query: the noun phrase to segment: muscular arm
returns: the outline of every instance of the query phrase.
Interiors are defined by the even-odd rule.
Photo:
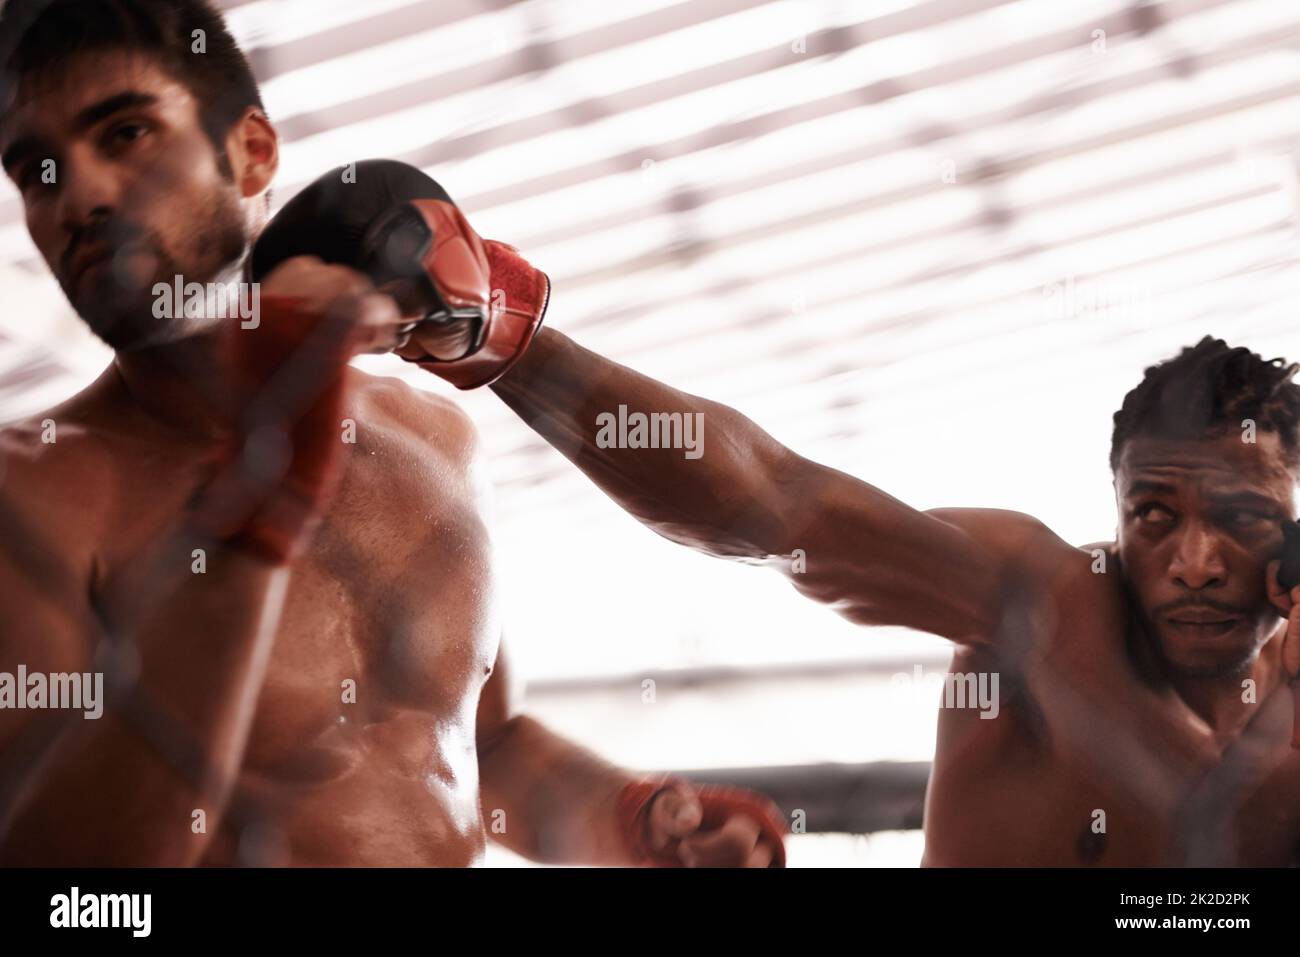
[[[509,672],[509,665],[502,650],[480,697],[477,722],[482,814],[489,835],[512,850],[537,862],[626,867],[634,863],[626,852],[617,824],[616,801],[619,791],[637,778],[551,731],[519,710],[519,691]]]
[[[0,604],[18,613],[0,640],[0,671],[15,673],[20,663],[32,672],[88,672],[98,667],[92,656],[104,626],[116,626],[136,639],[141,685],[163,722],[165,735],[178,736],[206,760],[206,771],[192,777],[177,770],[174,754],[164,757],[137,722],[120,707],[107,706],[99,719],[84,719],[82,711],[0,710],[0,865],[181,866],[197,863],[220,824],[244,750],[286,588],[288,571],[233,553],[211,554],[206,575],[183,574],[167,598],[135,615],[111,597],[101,608],[92,608],[89,585],[71,572],[35,583],[28,580],[13,543],[0,553]],[[191,833],[192,811],[206,811],[206,834]],[[131,592],[148,586],[139,580],[117,582]]]
[[[767,564],[786,573],[796,588],[858,623],[905,625],[965,643],[976,643],[994,632],[1001,611],[1004,565],[1001,555],[1014,554],[1016,540],[1044,531],[1034,519],[1014,513],[971,510],[917,511],[870,485],[794,454],[734,409],[674,389],[580,347],[555,330],[543,328],[517,365],[492,388],[525,422],[559,450],[622,507],[660,535],[709,554]],[[596,417],[622,405],[631,413],[703,413],[703,456],[687,459],[682,449],[598,448]],[[804,561],[791,561],[798,549]]]

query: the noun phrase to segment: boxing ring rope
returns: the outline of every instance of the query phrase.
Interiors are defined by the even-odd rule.
[[[675,773],[698,783],[715,783],[752,789],[771,798],[790,820],[798,822],[804,833],[868,834],[881,831],[917,830],[922,827],[925,796],[931,767],[929,762],[870,762],[859,764],[829,764],[733,769],[683,770]]]

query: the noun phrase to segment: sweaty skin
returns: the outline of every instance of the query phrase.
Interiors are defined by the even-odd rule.
[[[454,407],[390,381],[356,373],[348,412],[359,424],[338,495],[307,553],[294,567],[235,791],[235,803],[252,801],[266,824],[249,833],[251,861],[239,858],[239,833],[222,826],[202,856],[202,863],[465,865],[483,854],[484,834],[479,818],[475,704],[498,656],[498,631],[489,548],[470,463],[471,429]],[[8,433],[8,505],[20,513],[48,516],[42,547],[54,554],[76,556],[91,605],[124,565],[173,525],[187,498],[206,477],[193,464],[195,448],[152,430],[139,416],[111,368],[89,391],[49,414],[62,431],[56,446],[41,446],[33,429]],[[344,703],[347,681],[355,683],[355,703]],[[179,631],[172,639],[182,651],[188,636]],[[75,794],[62,813],[76,814]],[[156,825],[188,829],[187,821]]]
[[[1289,747],[1294,717],[1287,677],[1300,667],[1300,640],[1286,642],[1286,625],[1265,586],[1282,539],[1277,523],[1294,514],[1295,476],[1285,466],[1276,434],[1247,445],[1236,432],[1199,441],[1130,440],[1117,473],[1118,537],[1111,543],[1074,548],[1027,514],[987,509],[915,510],[868,484],[793,454],[732,408],[682,393],[581,348],[553,329],[544,328],[517,366],[493,387],[505,402],[625,509],[660,535],[708,554],[766,565],[784,573],[797,590],[862,625],[902,625],[946,637],[955,643],[951,673],[998,673],[1001,711],[990,721],[974,708],[942,709],[925,815],[927,865],[1288,865],[1300,856],[1300,752]],[[675,449],[597,447],[597,416],[623,405],[631,412],[703,412],[706,454],[692,461]],[[1210,606],[1197,625],[1170,620],[1194,618],[1189,604]],[[794,550],[802,548],[807,563],[792,563]]]
[[[163,724],[178,717],[234,785],[233,792],[182,781],[115,712],[99,727],[71,727],[65,751],[41,766],[40,727],[58,730],[49,716],[9,711],[0,717],[0,737],[9,745],[0,821],[5,859],[20,863],[119,863],[468,864],[481,858],[485,839],[478,808],[477,732],[496,744],[515,715],[505,689],[483,693],[486,715],[476,725],[476,707],[499,653],[489,549],[472,468],[472,429],[453,407],[386,381],[353,373],[348,407],[358,427],[336,503],[293,574],[219,551],[209,556],[211,578],[181,582],[179,603],[141,633],[146,685],[165,690]],[[112,618],[117,596],[164,586],[158,575],[126,577],[133,562],[176,525],[191,496],[211,477],[204,467],[212,442],[190,383],[145,358],[141,342],[167,342],[171,353],[203,352],[183,322],[151,319],[147,277],[212,276],[244,240],[239,206],[221,245],[203,241],[239,193],[223,187],[214,151],[200,129],[196,103],[184,86],[145,59],[110,52],[82,58],[55,83],[35,85],[10,119],[8,157],[15,141],[33,143],[37,153],[8,167],[24,194],[29,231],[73,303],[94,330],[128,357],[131,387],[116,360],[92,386],[62,406],[5,432],[4,513],[25,519],[0,562],[0,592],[17,617],[0,647],[5,669],[90,670],[95,625]],[[274,138],[257,117],[240,127],[252,132],[232,144],[237,186],[253,209],[275,167]],[[76,258],[113,239],[123,251],[78,275]],[[58,163],[55,189],[31,178],[29,160],[49,155]],[[59,574],[25,576],[34,553]],[[43,418],[57,423],[57,443],[40,442]],[[192,830],[194,810],[206,815],[207,832]],[[202,660],[224,681],[202,682]],[[355,704],[344,702],[344,682],[355,683]],[[135,224],[118,235],[99,223]],[[125,99],[116,111],[97,107]]]
[[[487,835],[537,862],[635,864],[621,831],[617,795],[639,777],[607,763],[522,714],[501,646],[496,589],[472,427],[455,406],[394,381],[348,369],[340,433],[343,481],[302,557],[284,567],[187,533],[186,513],[211,479],[233,375],[213,319],[153,315],[154,281],[215,282],[237,274],[240,254],[265,220],[265,196],[278,165],[277,135],[259,110],[247,108],[218,153],[202,132],[198,104],[185,85],[146,57],[112,51],[78,54],[47,77],[25,78],[0,130],[6,172],[21,190],[29,234],[80,316],[117,354],[94,384],[58,407],[0,430],[0,672],[104,672],[138,678],[132,696],[110,698],[101,720],[83,720],[79,711],[0,709],[0,865],[466,865],[481,860]],[[706,830],[694,789],[682,784],[662,791],[648,807],[645,840],[700,865],[766,867],[774,853],[752,816],[740,811]],[[301,257],[262,284],[368,326],[383,313],[398,331],[406,322],[385,295],[325,292],[367,282],[362,276]],[[58,176],[43,179],[47,159]]]
[[[618,824],[617,795],[634,778],[526,716],[500,640],[497,592],[472,425],[455,404],[350,368],[346,413],[357,425],[339,490],[312,542],[288,573],[278,614],[263,635],[265,660],[229,697],[244,715],[228,769],[235,783],[228,796],[203,792],[174,764],[159,760],[150,743],[221,701],[216,690],[204,688],[201,702],[161,699],[170,708],[154,724],[128,724],[111,704],[100,722],[43,711],[0,711],[0,863],[15,864],[137,865],[460,866],[481,863],[487,835],[538,862],[633,865]],[[167,579],[126,572],[178,523],[191,494],[207,480],[204,439],[175,431],[144,414],[112,365],[94,384],[62,406],[0,432],[6,470],[0,513],[11,547],[0,551],[0,601],[13,612],[0,645],[0,671],[89,672],[96,616],[119,603],[121,587],[138,588],[143,606],[169,606]],[[237,557],[214,549],[204,576],[182,576],[187,597],[148,656],[144,682],[152,691],[184,685],[235,642],[235,629],[211,627],[220,606],[241,601],[217,577]],[[773,853],[750,818],[737,813],[716,831],[701,831],[682,846],[702,864],[766,866]],[[701,823],[691,792],[668,791],[651,807],[652,840],[691,835]],[[39,441],[44,419],[58,423],[57,443]],[[193,810],[204,810],[210,830],[194,832]]]

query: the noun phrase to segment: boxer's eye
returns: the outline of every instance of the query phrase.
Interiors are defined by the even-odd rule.
[[[1233,527],[1242,528],[1249,528],[1261,523],[1272,522],[1271,516],[1259,511],[1248,509],[1232,509],[1223,514],[1224,523]]]
[[[125,149],[148,133],[149,128],[140,122],[128,121],[112,126],[106,133],[102,141],[106,149],[112,151]]]
[[[1172,513],[1163,506],[1155,503],[1145,503],[1137,507],[1134,513],[1139,520],[1150,524],[1164,525],[1173,523],[1174,517]]]

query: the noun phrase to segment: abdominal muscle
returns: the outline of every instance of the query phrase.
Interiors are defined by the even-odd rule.
[[[477,761],[472,732],[438,724],[432,715],[405,711],[359,730],[342,725],[325,733],[318,742],[276,769],[259,770],[246,764],[227,815],[201,862],[207,866],[469,866],[481,863],[485,840],[478,803]]]

